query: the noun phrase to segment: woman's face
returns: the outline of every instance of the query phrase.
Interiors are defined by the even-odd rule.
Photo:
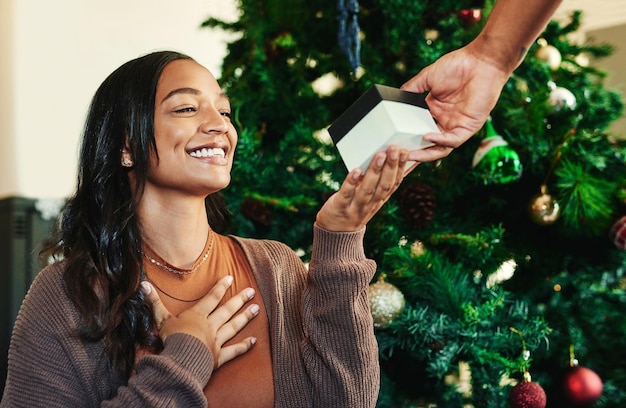
[[[147,178],[146,192],[180,194],[205,197],[207,195],[225,188],[230,182],[230,176],[237,139],[237,133],[230,119],[231,109],[229,101],[214,77],[206,68],[191,60],[175,60],[167,65],[161,74],[156,91],[154,128],[158,159],[152,155]]]

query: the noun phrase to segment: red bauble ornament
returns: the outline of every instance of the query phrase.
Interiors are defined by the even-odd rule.
[[[576,366],[569,369],[565,376],[563,385],[564,397],[571,403],[577,406],[581,406],[591,404],[599,399],[603,390],[603,383],[599,376],[593,371],[587,368],[580,366]]]
[[[611,240],[612,240],[616,247],[622,250],[626,250],[626,216],[623,216],[613,225],[610,231],[609,235]]]
[[[522,381],[512,388],[509,394],[509,403],[512,408],[545,408],[547,401],[546,393],[538,383],[531,381]]]
[[[472,26],[476,24],[481,21],[482,17],[482,10],[475,8],[473,9],[466,9],[462,10],[457,13],[458,17],[464,25],[468,26]]]

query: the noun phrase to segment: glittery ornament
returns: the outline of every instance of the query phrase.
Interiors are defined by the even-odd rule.
[[[522,165],[519,157],[516,151],[509,147],[507,142],[499,135],[496,132],[490,120],[485,123],[486,129],[486,136],[477,150],[473,158],[472,166],[477,175],[482,178],[484,184],[506,184],[518,180],[522,174]]]
[[[547,397],[545,392],[541,386],[538,383],[530,381],[522,381],[512,388],[509,394],[509,403],[512,408],[545,408],[547,401]]]
[[[412,243],[410,249],[410,254],[412,258],[417,258],[425,254],[426,253],[426,249],[424,243],[421,241],[417,240]]]
[[[374,323],[374,327],[379,328],[385,328],[401,313],[405,306],[405,298],[401,291],[393,285],[384,281],[382,274],[378,281],[369,286],[368,293],[371,311]]]
[[[626,250],[626,216],[622,216],[618,221],[614,223],[610,231],[609,236],[612,241],[617,248],[622,250]]]
[[[555,222],[560,217],[560,208],[559,204],[551,195],[547,193],[547,189],[545,185],[541,185],[541,193],[536,195],[531,198],[528,209],[531,220],[539,225],[549,225]]]
[[[551,89],[547,102],[549,106],[551,111],[555,112],[568,111],[576,109],[577,101],[575,96],[572,92],[565,88],[558,86],[554,83],[550,81],[549,86]]]
[[[523,376],[523,380],[510,390],[509,395],[509,403],[512,408],[544,408],[547,402],[547,398],[544,389],[537,383],[532,381],[531,375],[528,369],[530,358],[530,350],[527,349],[522,331],[510,326],[510,330],[520,336],[522,344],[522,357],[523,361],[521,365]]]
[[[535,54],[536,58],[546,63],[552,71],[556,71],[560,67],[562,59],[561,54],[557,48],[551,45],[549,45],[545,39],[542,38],[537,41],[539,46]]]
[[[563,388],[565,399],[576,406],[586,406],[595,402],[599,399],[603,391],[603,384],[601,378],[593,371],[587,368],[580,366],[575,366],[568,369],[564,377]]]

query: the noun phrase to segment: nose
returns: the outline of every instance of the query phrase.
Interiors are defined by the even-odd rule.
[[[228,132],[228,123],[226,119],[217,109],[213,108],[208,110],[201,124],[200,129],[201,133],[212,134],[220,134]]]

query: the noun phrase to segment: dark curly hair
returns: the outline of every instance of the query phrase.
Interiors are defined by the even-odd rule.
[[[62,258],[66,265],[63,278],[67,293],[79,312],[82,320],[77,334],[86,342],[104,341],[107,357],[112,369],[127,380],[133,371],[137,346],[157,353],[164,346],[153,330],[154,322],[152,306],[139,289],[143,274],[141,231],[135,205],[136,198],[142,194],[146,182],[150,153],[157,150],[154,135],[154,116],[156,87],[164,67],[173,60],[192,58],[178,52],[160,51],[145,55],[125,63],[108,76],[95,93],[87,115],[80,153],[76,193],[68,200],[61,214],[59,226],[45,255]],[[225,230],[228,214],[221,195],[217,193],[206,197],[207,212],[212,228],[219,232]],[[129,146],[133,159],[137,184],[133,192],[128,176],[128,169],[121,166],[121,151],[125,146]]]

